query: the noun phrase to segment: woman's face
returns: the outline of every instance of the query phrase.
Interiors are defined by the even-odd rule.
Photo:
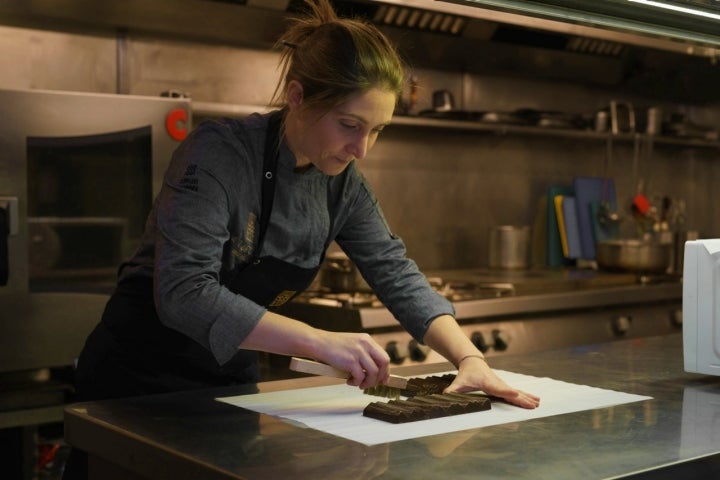
[[[290,86],[288,105],[290,109],[286,123],[286,133],[289,145],[297,160],[296,167],[301,168],[312,165],[327,175],[333,176],[341,173],[353,160],[364,158],[375,142],[379,133],[391,120],[395,105],[395,95],[390,92],[375,88],[363,93],[332,109],[324,114],[316,110],[299,108],[302,101],[302,88],[298,83]],[[293,100],[293,88],[300,88],[299,96]]]

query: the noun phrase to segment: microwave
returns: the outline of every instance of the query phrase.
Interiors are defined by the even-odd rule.
[[[720,239],[701,239],[685,242],[683,277],[683,350],[685,371],[720,376]]]

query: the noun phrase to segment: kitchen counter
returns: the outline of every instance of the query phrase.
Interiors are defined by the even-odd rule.
[[[313,377],[223,388],[71,405],[64,411],[67,442],[90,452],[92,478],[155,479],[325,478],[329,479],[392,478],[403,479],[446,478],[455,480],[475,478],[594,479],[629,477],[641,479],[690,478],[720,478],[720,378],[683,372],[681,333],[659,337],[637,339],[492,359],[493,368],[654,397],[651,400],[368,447],[351,441],[215,401],[216,397],[251,393],[292,389],[334,383],[338,380]],[[450,370],[449,363],[397,368],[395,372],[406,375]]]

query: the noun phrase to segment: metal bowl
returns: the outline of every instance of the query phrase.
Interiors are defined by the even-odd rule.
[[[618,240],[606,240],[597,243],[597,262],[599,267],[608,270],[637,272],[642,273],[665,273],[671,265],[672,255],[672,245],[635,239],[622,239]]]

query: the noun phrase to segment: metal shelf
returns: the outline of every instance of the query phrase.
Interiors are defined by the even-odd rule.
[[[647,135],[626,133],[615,135],[605,132],[597,132],[589,130],[538,127],[530,126],[485,123],[469,121],[430,118],[415,116],[395,115],[391,126],[399,126],[484,132],[495,134],[510,134],[529,135],[596,140],[606,140],[610,139],[622,141],[647,140]],[[233,104],[209,102],[198,102],[192,101],[191,105],[193,117],[205,118],[220,117],[224,116],[242,118],[256,112],[268,112],[272,107],[243,104]],[[720,148],[720,141],[695,138],[684,138],[661,136],[653,136],[653,143],[658,144],[694,147],[699,148]]]

